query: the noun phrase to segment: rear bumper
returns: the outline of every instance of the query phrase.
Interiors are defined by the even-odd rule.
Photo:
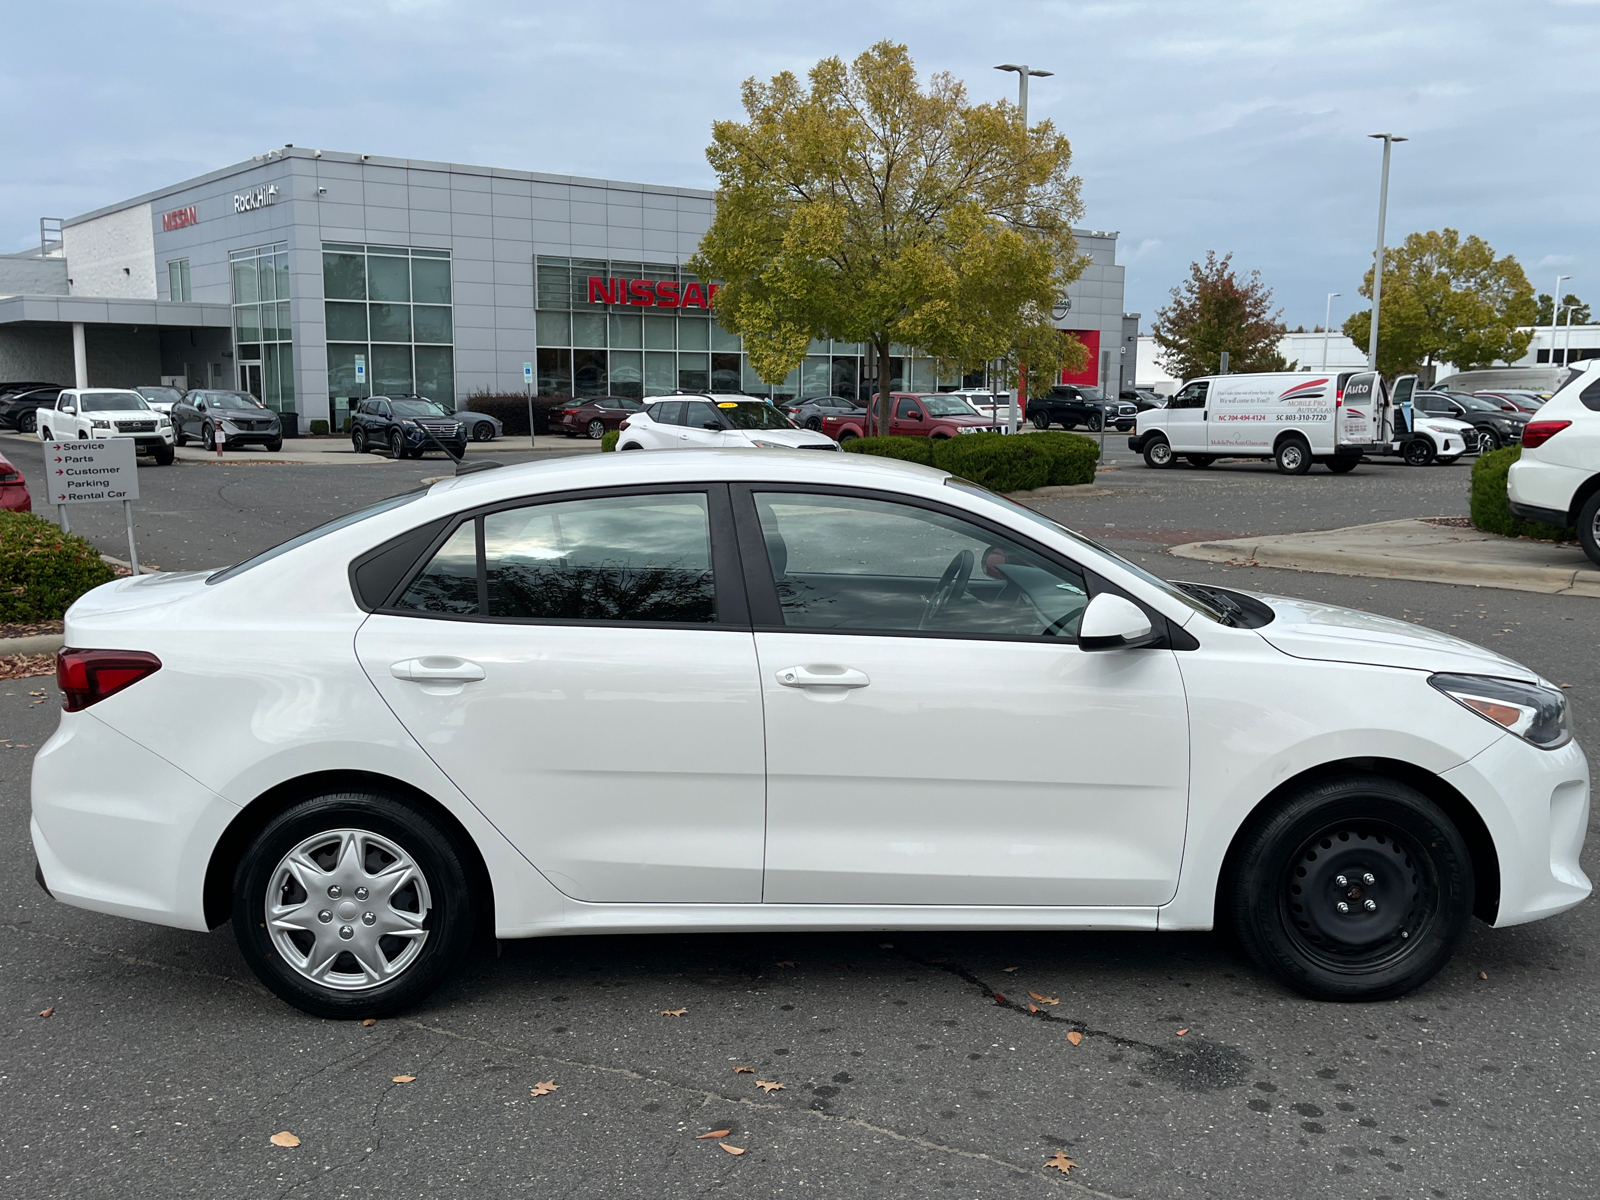
[[[1566,528],[1570,523],[1567,511],[1524,504],[1508,499],[1508,508],[1513,515],[1523,520]]]
[[[1570,524],[1573,499],[1580,489],[1594,474],[1594,467],[1584,468],[1542,461],[1543,447],[1536,447],[1511,465],[1507,480],[1508,501],[1513,512],[1522,515],[1520,508],[1537,509],[1560,514],[1560,519],[1534,518],[1562,526]]]

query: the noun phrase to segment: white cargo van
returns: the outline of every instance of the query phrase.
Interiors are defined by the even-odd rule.
[[[1219,457],[1272,458],[1283,473],[1304,474],[1316,461],[1339,473],[1355,468],[1364,453],[1393,454],[1395,447],[1387,387],[1375,372],[1298,371],[1214,376],[1188,381],[1173,395],[1165,408],[1140,411],[1130,445],[1152,467],[1170,466],[1180,455],[1196,466],[1208,466]]]

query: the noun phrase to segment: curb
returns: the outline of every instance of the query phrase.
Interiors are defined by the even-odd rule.
[[[27,637],[0,639],[0,658],[18,655],[35,655],[54,652],[64,646],[64,634],[43,634]]]

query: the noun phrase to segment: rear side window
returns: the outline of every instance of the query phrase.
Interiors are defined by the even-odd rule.
[[[1597,371],[1595,380],[1588,384],[1579,394],[1580,401],[1591,410],[1600,411],[1600,371]]]
[[[659,424],[670,425],[682,424],[680,415],[683,408],[683,401],[665,401],[649,406],[648,413],[652,420]]]

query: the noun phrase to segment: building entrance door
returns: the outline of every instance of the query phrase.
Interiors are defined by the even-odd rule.
[[[262,367],[260,362],[241,362],[237,364],[239,390],[246,392],[259,401],[262,399]]]

